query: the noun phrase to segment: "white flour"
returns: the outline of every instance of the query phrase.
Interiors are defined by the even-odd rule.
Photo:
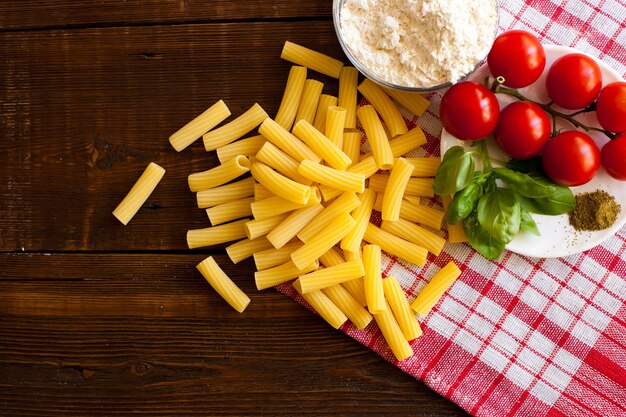
[[[364,67],[382,80],[401,86],[422,87],[434,86],[448,81],[455,82],[473,69],[478,62],[485,58],[494,39],[497,21],[496,0],[345,0],[340,13],[341,31],[344,41],[354,56]]]

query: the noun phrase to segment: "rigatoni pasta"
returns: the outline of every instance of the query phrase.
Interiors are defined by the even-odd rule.
[[[299,284],[303,294],[318,290],[358,278],[362,277],[364,274],[363,262],[359,260],[355,261],[349,261],[303,275],[299,277]]]
[[[319,263],[317,260],[305,265],[301,268],[296,267],[294,263],[291,260],[283,264],[264,270],[255,272],[255,282],[258,290],[267,289],[291,280],[299,276],[315,270],[319,267]]]
[[[312,79],[307,79],[305,82],[304,87],[295,120],[296,124],[300,120],[305,120],[311,123],[313,123],[319,100],[323,87],[323,83]]]
[[[392,138],[405,133],[408,131],[405,121],[397,107],[393,103],[390,98],[382,88],[367,78],[358,86],[358,89],[363,95],[374,107],[384,121],[389,131]]]
[[[411,174],[413,170],[413,166],[406,161],[405,159],[400,157],[401,158],[397,158],[386,185],[384,193],[382,212],[382,219],[388,221],[395,221],[399,220],[402,201],[402,197],[404,194],[408,183],[411,178]]]
[[[164,175],[166,170],[151,161],[142,174],[125,197],[114,210],[112,214],[123,224],[127,225],[141,207],[152,193]]]
[[[292,66],[290,70],[284,92],[279,108],[274,120],[286,130],[290,130],[294,122],[299,106],[302,94],[307,77],[307,69],[302,66]]]
[[[372,244],[363,246],[363,257],[365,290],[367,306],[370,313],[375,314],[382,312],[386,309],[381,271],[381,250],[380,246]]]
[[[199,208],[207,208],[252,196],[255,190],[254,178],[246,178],[246,179],[233,183],[214,188],[207,190],[196,192],[197,203]]]
[[[326,55],[315,51],[292,42],[286,41],[281,54],[281,58],[294,63],[308,68],[334,78],[339,78],[341,70],[344,67],[342,62]]]
[[[360,205],[355,210],[352,215],[356,222],[356,226],[354,228],[347,236],[342,239],[340,246],[343,250],[353,252],[360,250],[360,245],[362,241],[365,230],[370,219],[374,203],[376,198],[376,194],[368,188],[362,195],[360,201]]]
[[[305,120],[299,120],[294,126],[292,132],[305,143],[330,166],[339,170],[343,170],[350,165],[351,161],[349,157],[343,153],[340,147],[332,142],[312,125]]]
[[[271,243],[264,237],[260,237],[260,238],[252,240],[246,238],[226,247],[226,252],[233,263],[237,264],[237,263],[250,257],[255,253],[264,250],[272,248]]]
[[[389,276],[383,280],[383,285],[385,296],[396,320],[407,341],[413,340],[421,336],[422,332],[419,323],[411,309],[409,302],[404,292],[400,286],[397,280],[394,276]]]
[[[351,192],[346,192],[326,207],[301,230],[297,235],[302,242],[307,242],[322,231],[328,224],[331,221],[342,212],[346,212],[348,213],[357,208],[361,204],[355,193]]]
[[[411,305],[411,308],[422,317],[426,316],[441,297],[461,274],[461,270],[451,261],[436,273],[421,291]]]
[[[278,172],[295,181],[305,185],[310,185],[312,181],[302,176],[298,172],[299,163],[287,155],[270,142],[266,142],[258,151],[256,155],[257,160],[277,170]]]
[[[187,242],[189,249],[214,245],[228,242],[240,239],[246,237],[245,224],[249,219],[245,219],[239,221],[201,229],[188,230],[187,235]]]
[[[214,150],[220,147],[228,144],[241,137],[255,128],[268,116],[261,106],[255,103],[251,108],[232,121],[203,135],[203,140],[206,151]]]
[[[295,203],[278,196],[274,196],[251,203],[251,208],[254,218],[258,220],[263,219],[285,213],[305,207],[306,205]]]
[[[171,145],[178,153],[193,143],[205,133],[212,129],[232,114],[223,100],[219,100],[205,111],[201,114],[189,122],[175,133],[170,136],[169,140]]]
[[[254,201],[258,201],[266,199],[273,197],[276,197],[275,194],[262,185],[258,183],[254,182],[254,178],[250,178],[254,183],[253,189],[254,191]]]
[[[190,190],[195,192],[212,188],[222,185],[242,175],[250,170],[250,161],[244,156],[240,155],[225,163],[205,171],[192,174],[188,176],[188,182]]]
[[[258,162],[253,164],[250,169],[253,177],[268,189],[278,196],[298,204],[307,204],[311,193],[310,187],[296,182],[278,173],[263,163]]]
[[[251,206],[249,205],[255,200],[250,197],[222,204],[206,209],[207,215],[212,225],[214,226],[233,220],[252,216]]]
[[[326,123],[324,131],[324,135],[340,149],[342,149],[346,114],[346,111],[343,107],[332,106],[327,109]]]
[[[397,236],[401,238],[425,248],[430,252],[437,256],[440,254],[446,241],[445,239],[438,235],[411,222],[402,219],[398,219],[400,220],[392,222],[388,221],[383,221],[381,225],[381,229]]]
[[[320,203],[313,205],[298,209],[293,212],[282,222],[271,231],[268,233],[267,238],[275,248],[281,248],[288,242],[295,237],[297,233],[301,231],[310,221],[322,211],[324,207]]]
[[[253,258],[256,266],[259,271],[283,264],[290,261],[290,253],[302,246],[302,242],[294,242],[285,245],[280,248],[273,248],[254,253]]]
[[[358,70],[354,67],[348,66],[344,66],[340,73],[339,81],[338,106],[346,109],[346,113],[345,128],[355,128],[356,126],[357,87],[358,79]]]
[[[311,306],[318,314],[334,328],[337,329],[348,320],[347,316],[321,291],[316,291],[303,294],[299,285],[298,286],[299,280],[293,282],[293,286],[296,290]]]
[[[434,177],[442,160],[438,157],[416,157],[414,158],[404,158],[415,167],[412,174],[413,177]]]
[[[433,178],[410,178],[407,182],[403,193],[400,197],[405,196],[434,197]],[[378,193],[386,193],[386,189],[390,176],[381,174],[375,174],[370,177],[369,188]]]
[[[243,139],[218,148],[217,147],[216,152],[221,165],[237,156],[242,155],[248,157],[256,154],[267,140],[261,135],[258,135]]]
[[[365,175],[351,172],[338,170],[331,167],[327,167],[309,160],[304,160],[299,164],[298,172],[305,177],[313,181],[340,191],[349,191],[361,193],[365,190]]]
[[[464,230],[462,221],[458,221],[456,224],[452,224],[446,223],[447,228],[448,232],[448,242],[453,243],[459,243],[466,242],[467,238]],[[445,195],[441,197],[444,210],[444,214],[453,196]]]
[[[343,132],[343,144],[342,149],[345,154],[351,159],[351,166],[356,164],[360,156],[362,133],[359,131],[352,131],[348,132]]]
[[[342,285],[335,285],[322,289],[322,292],[339,308],[358,329],[363,330],[372,321],[373,317]]]
[[[424,265],[428,253],[426,249],[382,230],[371,223],[368,223],[364,236],[364,240],[372,244],[378,245],[385,251],[409,262],[420,266]]]
[[[337,105],[337,97],[330,95],[325,94],[321,94],[319,99],[318,106],[313,124],[318,131],[324,131],[326,127],[326,121],[328,108],[332,107]]]
[[[378,314],[374,314],[374,318],[382,333],[384,338],[398,361],[401,361],[406,359],[413,355],[413,352],[408,342],[404,336],[395,318],[392,313],[390,307]]]
[[[288,215],[287,213],[279,214],[278,215],[262,219],[256,219],[246,222],[245,227],[246,234],[249,239],[255,239],[261,236],[267,235],[271,231],[286,219]]]
[[[378,168],[383,170],[387,170],[392,168],[394,162],[394,158],[388,137],[378,116],[373,106],[367,105],[360,107],[357,111],[357,116],[362,125],[372,150],[374,159]]]
[[[277,147],[299,162],[307,159],[318,162],[322,159],[317,155],[300,140],[273,120],[268,118],[263,122],[259,128],[259,132]]]
[[[421,116],[425,112],[428,107],[430,103],[428,100],[419,93],[405,91],[389,88],[384,88],[385,91],[399,103],[416,116]]]
[[[215,261],[213,257],[210,256],[197,265],[197,269],[216,292],[232,307],[241,314],[250,303],[250,299],[224,272]]]

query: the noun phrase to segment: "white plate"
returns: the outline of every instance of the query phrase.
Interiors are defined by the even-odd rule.
[[[511,251],[525,256],[546,258],[567,256],[588,250],[610,238],[626,223],[626,182],[615,180],[601,167],[594,178],[589,183],[576,187],[572,187],[574,194],[603,190],[614,196],[622,208],[618,218],[612,227],[599,231],[586,232],[577,231],[570,225],[567,213],[559,216],[532,215],[542,236],[536,236],[522,231],[505,248]],[[550,101],[545,88],[545,81],[549,67],[557,58],[570,53],[585,53],[576,49],[557,45],[544,45],[547,60],[544,72],[534,84],[519,90],[523,95],[539,102],[546,103]],[[603,85],[616,81],[623,81],[619,74],[602,61],[592,57],[598,64],[602,73]],[[441,137],[441,155],[449,148],[458,144],[469,149],[469,143],[457,139],[443,129]],[[585,125],[599,127],[594,111],[576,116]],[[488,68],[486,63],[468,78],[481,83],[489,73]],[[489,146],[490,156],[504,161],[508,159],[491,140]],[[587,132],[601,148],[609,139],[599,132]],[[510,96],[499,94],[498,98],[501,108],[515,100]],[[558,120],[557,129],[572,130],[575,128],[564,120]],[[573,112],[555,106],[555,109],[569,113]]]

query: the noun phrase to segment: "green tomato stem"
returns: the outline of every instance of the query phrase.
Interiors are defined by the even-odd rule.
[[[481,159],[483,167],[483,172],[488,172],[492,171],[493,167],[492,166],[490,157],[488,152],[486,140],[482,140],[478,142],[478,153]]]

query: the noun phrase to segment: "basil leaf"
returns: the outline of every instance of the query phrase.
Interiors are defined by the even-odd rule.
[[[495,168],[493,171],[495,176],[502,181],[508,186],[519,193],[523,196],[531,198],[544,198],[554,194],[559,186],[551,182],[546,178],[539,174],[533,172],[533,175],[516,172],[506,168]]]
[[[507,243],[511,241],[519,231],[521,214],[520,204],[513,190],[502,188],[497,188],[496,190],[485,195],[479,200],[477,208],[477,217],[480,224],[488,233],[498,240]]]
[[[445,217],[447,224],[455,224],[467,217],[476,207],[478,200],[483,196],[483,186],[475,176],[471,183],[455,194],[446,211]]]
[[[521,215],[520,222],[520,226],[519,231],[523,231],[539,236],[541,235],[534,220],[530,214],[526,210],[522,210]]]
[[[433,185],[435,193],[439,195],[453,195],[458,191],[462,189],[468,185],[472,179],[475,169],[475,164],[472,152],[466,150],[460,146],[454,146],[447,150],[437,172]]]
[[[570,212],[575,206],[575,198],[571,190],[566,187],[559,187],[553,195],[543,198],[532,198],[520,197],[521,204],[524,209],[529,212],[534,213],[548,215],[558,215]]]
[[[542,160],[541,157],[536,157],[526,160],[517,160],[513,159],[509,160],[506,164],[506,168],[518,172],[526,173],[535,172],[543,172]]]
[[[487,258],[493,260],[497,260],[501,255],[506,244],[490,235],[479,223],[476,210],[474,210],[463,222],[464,231],[471,246],[481,254]]]

